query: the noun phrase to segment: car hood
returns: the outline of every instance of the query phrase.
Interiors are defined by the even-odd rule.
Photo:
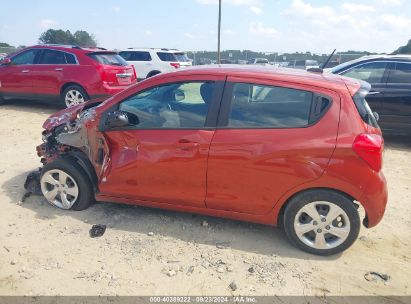
[[[71,108],[64,109],[53,114],[49,116],[43,124],[43,128],[48,131],[50,131],[55,128],[59,126],[76,120],[78,116],[82,111],[90,108],[96,106],[108,98],[98,98],[89,101],[85,103],[70,107]]]

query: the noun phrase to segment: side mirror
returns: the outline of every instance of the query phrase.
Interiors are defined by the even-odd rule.
[[[0,62],[1,65],[10,65],[12,62],[10,58],[7,57],[2,60]]]
[[[116,128],[129,126],[130,124],[129,120],[128,115],[126,112],[120,111],[116,111],[108,113],[105,123],[105,126],[109,128]]]
[[[373,112],[374,117],[377,122],[378,122],[380,118],[378,113],[377,112]]]
[[[179,89],[178,89],[174,92],[175,96],[175,101],[181,101],[185,99],[185,95],[184,91],[183,91]]]

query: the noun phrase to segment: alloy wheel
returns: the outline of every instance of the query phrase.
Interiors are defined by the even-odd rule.
[[[77,199],[79,195],[79,188],[74,178],[67,173],[61,170],[57,169],[53,169],[48,171],[43,174],[40,181],[42,192],[48,202],[57,207],[63,209],[69,209],[73,206]]]
[[[297,213],[294,220],[294,230],[298,238],[306,245],[316,249],[329,249],[334,248],[342,244],[346,240],[350,233],[350,221],[345,211],[337,205],[330,202],[322,201],[316,201],[304,205]]]
[[[68,91],[67,92],[65,96],[65,103],[67,107],[68,108],[85,102],[85,99],[81,92],[80,92],[77,90],[73,89]]]

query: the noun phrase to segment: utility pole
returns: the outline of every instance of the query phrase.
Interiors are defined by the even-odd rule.
[[[221,49],[220,51],[221,43],[221,10],[222,0],[219,0],[219,6],[218,23],[218,42],[217,59],[217,64],[220,64],[221,60]]]

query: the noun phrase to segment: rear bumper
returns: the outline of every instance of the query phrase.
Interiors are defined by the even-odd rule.
[[[366,217],[363,223],[367,228],[375,227],[381,220],[385,212],[386,207],[388,199],[388,193],[386,181],[384,174],[380,171],[379,173],[374,172],[374,176],[370,176],[369,181],[366,187],[364,187],[366,190],[363,195],[360,199],[360,201],[364,208],[366,213]]]
[[[127,86],[112,86],[105,84],[103,84],[103,88],[105,93],[108,95],[114,95],[128,88],[137,83],[138,82],[136,82],[132,84]]]

